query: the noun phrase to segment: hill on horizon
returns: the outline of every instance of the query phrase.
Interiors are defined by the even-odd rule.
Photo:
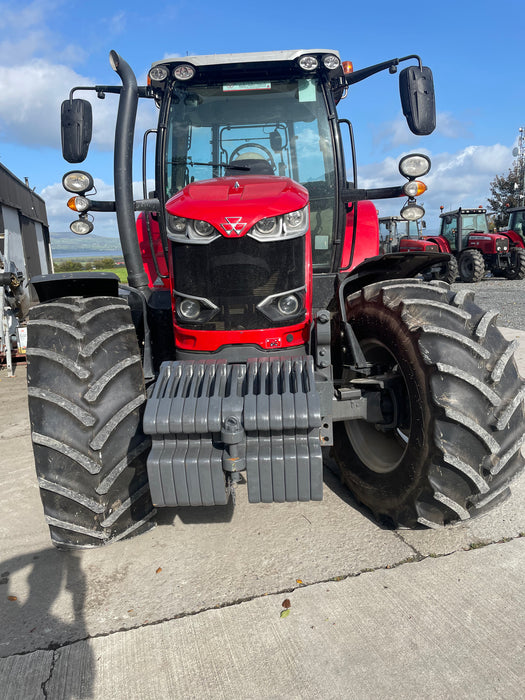
[[[63,257],[69,255],[72,257],[79,257],[89,255],[102,255],[105,253],[110,253],[114,254],[121,250],[120,241],[118,237],[106,237],[91,233],[84,236],[80,236],[70,232],[50,232],[50,242],[53,255]]]

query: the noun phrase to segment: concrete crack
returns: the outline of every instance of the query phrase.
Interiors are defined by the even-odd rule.
[[[47,687],[49,682],[50,682],[53,675],[56,662],[57,658],[57,653],[54,649],[52,656],[50,666],[49,674],[47,678],[42,682],[41,687],[43,696],[46,700],[49,697]]]

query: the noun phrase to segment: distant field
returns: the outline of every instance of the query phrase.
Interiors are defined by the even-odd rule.
[[[128,280],[126,267],[116,267],[114,268],[108,268],[97,270],[97,272],[111,272],[117,274],[121,283],[126,284]]]
[[[65,272],[88,271],[110,272],[114,273],[118,276],[121,283],[127,283],[127,271],[124,265],[123,257],[119,256],[115,257],[110,256],[94,257],[80,256],[78,257],[71,257],[54,260],[54,268],[57,273]]]

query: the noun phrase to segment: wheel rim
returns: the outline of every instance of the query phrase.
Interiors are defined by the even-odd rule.
[[[411,432],[411,416],[409,406],[409,396],[407,382],[400,369],[396,359],[387,347],[375,339],[368,339],[362,342],[362,348],[366,358],[370,362],[381,367],[381,372],[396,376],[399,380],[394,399],[397,404],[398,412],[400,416],[397,426],[391,429],[385,430],[378,429],[375,424],[362,420],[345,421],[345,428],[347,436],[358,457],[367,468],[376,473],[385,474],[395,471],[403,460],[407,450]]]

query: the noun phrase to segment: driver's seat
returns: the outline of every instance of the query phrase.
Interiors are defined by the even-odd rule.
[[[240,176],[246,174],[269,175],[273,175],[274,171],[270,163],[263,158],[239,158],[230,162],[226,167],[226,175],[233,176]]]

